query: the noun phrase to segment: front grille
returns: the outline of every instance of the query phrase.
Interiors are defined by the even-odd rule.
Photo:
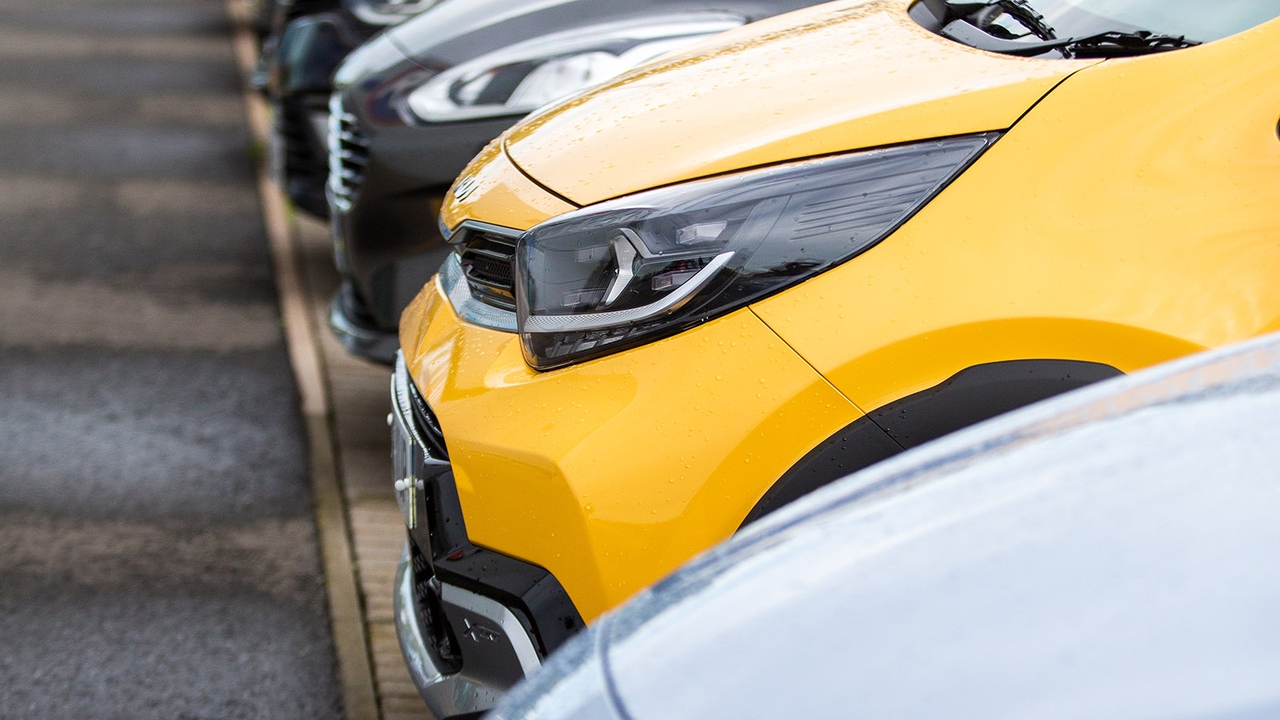
[[[328,174],[327,143],[327,127],[317,119],[327,117],[327,105],[323,105],[313,98],[286,97],[277,105],[276,124],[282,152],[281,158],[283,175],[282,183],[294,204],[310,213],[327,218],[328,210],[325,197]]]
[[[409,387],[410,402],[416,428],[423,439],[430,447],[431,456],[448,462],[449,458],[446,448],[444,436],[436,417],[414,383],[410,380]]]
[[[462,668],[462,656],[441,605],[439,580],[435,577],[431,565],[411,537],[409,541],[414,595],[420,631],[441,670],[447,673],[457,673]]]
[[[309,136],[311,130],[307,116],[307,111],[302,103],[291,98],[280,104],[278,119],[278,129],[284,141],[286,171],[290,177],[300,174],[310,176],[319,167],[324,167],[314,155]]]
[[[516,308],[514,293],[514,258],[516,239],[482,231],[468,230],[468,234],[461,246],[460,263],[473,297],[486,304],[513,312]]]
[[[451,467],[442,468],[437,461],[447,459],[439,420],[410,376],[402,358],[398,359],[392,382],[393,434],[395,477],[402,478],[409,474],[419,479],[417,501],[420,521],[409,530],[411,568],[416,610],[425,641],[442,668],[456,668],[461,659],[455,626],[445,617],[442,593],[445,586],[464,589],[504,605],[517,619],[541,658],[554,651],[585,624],[563,587],[547,570],[516,558],[472,544],[468,536],[457,486]]]
[[[329,133],[327,137],[329,170],[328,186],[330,198],[336,208],[344,212],[349,210],[363,181],[368,159],[369,143],[360,131],[355,116],[344,109],[340,94],[334,93],[330,103]]]

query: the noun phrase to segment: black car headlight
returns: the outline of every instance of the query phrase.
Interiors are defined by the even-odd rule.
[[[867,250],[911,217],[999,137],[996,132],[922,142],[765,168],[648,191],[583,208],[535,226],[520,238],[516,251],[518,327],[528,363],[541,371],[563,366],[662,338],[736,309],[816,275]]]
[[[533,38],[481,56],[437,74],[407,95],[405,103],[410,114],[419,121],[434,123],[524,115],[541,106],[607,80],[635,66],[709,36],[743,25],[745,18],[717,11],[605,23]]]

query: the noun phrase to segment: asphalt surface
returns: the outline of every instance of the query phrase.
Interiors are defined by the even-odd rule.
[[[0,718],[58,719],[338,718],[341,711],[308,485],[303,428],[284,346],[224,5],[218,0],[5,0],[0,6]]]

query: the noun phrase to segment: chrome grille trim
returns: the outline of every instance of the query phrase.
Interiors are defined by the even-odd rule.
[[[489,237],[475,239],[477,246],[464,247],[459,255],[462,268],[473,295],[482,302],[507,311],[515,311],[513,260],[515,247]]]
[[[344,108],[340,90],[331,96],[329,106],[330,110],[327,139],[329,175],[327,183],[327,194],[332,207],[341,212],[349,211],[364,179],[364,174],[368,161],[368,142],[359,131],[356,117]]]
[[[521,231],[485,223],[466,221],[459,226],[450,238],[460,262],[460,268],[469,288],[470,294],[479,302],[499,310],[513,313],[516,309],[514,293],[514,254]]]
[[[458,254],[453,252],[444,262],[437,276],[438,290],[448,299],[456,314],[462,319],[472,324],[496,330],[514,333],[517,329],[516,313],[483,303],[472,295],[471,288],[463,272]]]

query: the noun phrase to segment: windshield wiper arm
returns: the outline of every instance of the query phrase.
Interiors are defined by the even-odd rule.
[[[948,17],[962,19],[982,30],[986,23],[982,18],[983,14],[997,9],[1014,18],[1030,31],[1042,40],[1052,40],[1057,38],[1054,28],[1046,23],[1044,17],[1026,0],[983,0],[978,2],[962,0],[943,0],[943,5],[947,10]]]
[[[1034,9],[1027,0],[997,0],[989,5],[1000,8],[1004,13],[1013,17],[1043,40],[1051,40],[1057,37],[1055,30],[1045,22],[1044,16]]]
[[[1030,57],[1057,49],[1067,58],[1090,58],[1150,54],[1194,46],[1201,43],[1181,36],[1160,35],[1146,31],[1109,31],[1090,35],[1031,42],[1002,39],[991,35],[964,19],[959,19],[946,24],[940,32],[943,36],[979,49],[1017,56]]]
[[[1147,31],[1137,31],[1131,32],[1112,31],[1074,39],[1060,48],[1071,57],[1078,58],[1109,57],[1119,55],[1128,56],[1150,54],[1196,46],[1202,43],[1179,36],[1160,35]]]
[[[957,19],[940,28],[939,34],[952,40],[978,49],[1019,56],[1033,56],[1058,48],[1063,40],[1053,40],[1029,42],[1000,38],[990,34],[965,19]]]

